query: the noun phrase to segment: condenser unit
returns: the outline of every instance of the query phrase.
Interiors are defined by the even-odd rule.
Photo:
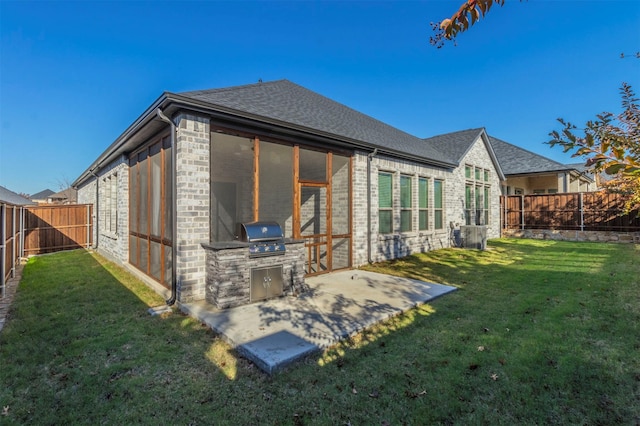
[[[487,227],[482,225],[465,225],[460,227],[462,240],[462,247],[472,249],[486,250]]]

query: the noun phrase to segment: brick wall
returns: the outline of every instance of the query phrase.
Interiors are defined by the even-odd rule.
[[[185,302],[205,299],[205,277],[206,253],[200,244],[209,242],[210,232],[209,214],[210,210],[210,171],[209,167],[210,143],[210,127],[208,118],[183,113],[176,117],[177,130],[176,141],[177,205],[176,219],[177,223],[177,233],[175,245],[177,260],[176,268],[177,280],[178,301]]]
[[[482,140],[478,139],[462,160],[459,167],[452,170],[426,166],[418,163],[377,155],[372,158],[371,167],[371,253],[373,262],[397,258],[411,254],[450,246],[450,222],[457,227],[465,223],[464,209],[465,193],[465,163],[489,170],[490,198],[489,212],[490,218],[487,227],[487,238],[496,238],[500,236],[500,181],[490,156]],[[367,264],[367,152],[355,152],[354,163],[353,196],[353,214],[354,266]],[[409,176],[412,180],[413,206],[417,206],[418,195],[418,178],[428,178],[428,200],[429,210],[427,230],[418,231],[418,220],[417,207],[413,208],[412,218],[413,232],[400,232],[400,175]],[[389,234],[378,234],[378,172],[390,172],[393,176],[393,232]],[[443,229],[435,230],[433,208],[434,198],[433,183],[435,179],[443,181]]]
[[[94,231],[94,241],[97,241],[98,251],[116,261],[124,262],[128,261],[129,210],[129,171],[128,162],[126,156],[121,156],[98,172],[98,200],[96,204],[96,177],[78,189],[78,203],[94,204],[93,215]],[[103,218],[107,204],[105,200],[106,194],[105,179],[116,178],[117,202],[117,224],[115,232],[106,230]]]

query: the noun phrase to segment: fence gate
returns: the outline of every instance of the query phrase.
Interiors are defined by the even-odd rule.
[[[30,206],[25,209],[24,228],[24,256],[47,253],[78,248],[89,248],[92,244],[93,231],[92,214],[92,205],[88,204],[75,204],[77,205]]]

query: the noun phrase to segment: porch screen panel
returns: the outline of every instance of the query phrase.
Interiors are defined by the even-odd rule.
[[[326,235],[327,231],[326,220],[327,189],[324,187],[303,187],[301,190],[301,235],[306,236],[317,235],[321,234]]]
[[[341,235],[350,234],[350,209],[351,205],[350,194],[350,157],[333,154],[332,167],[332,235]]]
[[[149,220],[148,216],[149,212],[148,205],[149,184],[148,175],[149,174],[148,167],[148,159],[147,155],[148,153],[146,150],[139,154],[139,176],[140,178],[138,191],[139,193],[138,205],[139,211],[139,227],[138,232],[144,234],[148,234],[148,226]]]
[[[259,221],[275,221],[282,227],[285,237],[293,237],[293,151],[293,147],[268,142],[260,141],[259,166]]]
[[[216,242],[225,241],[235,240],[239,222],[240,223],[253,221],[253,190],[254,186],[253,165],[253,139],[213,132],[211,136],[211,211],[210,218],[211,240]]]
[[[130,229],[129,238],[129,262],[146,274],[166,286],[170,286],[170,265],[172,238],[170,231],[171,227],[171,172],[172,168],[170,150],[170,137],[166,137],[150,141],[148,147],[130,157],[130,177],[129,200]]]
[[[164,204],[164,223],[163,236],[165,240],[172,241],[172,210],[173,202],[172,179],[172,170],[171,166],[172,162],[172,155],[170,142],[170,138],[166,137],[163,142],[163,162],[164,166],[163,177],[164,184],[163,186],[165,203]]]
[[[350,259],[351,257],[351,238],[334,238],[332,241],[332,269],[336,270],[337,269],[349,268],[351,265]]]
[[[150,212],[150,231],[151,235],[159,237],[161,234],[161,229],[162,209],[160,208],[161,202],[162,183],[161,180],[162,176],[161,169],[160,143],[151,146],[150,157]]]
[[[299,179],[303,181],[327,182],[326,169],[326,163],[327,153],[300,148],[299,153]]]

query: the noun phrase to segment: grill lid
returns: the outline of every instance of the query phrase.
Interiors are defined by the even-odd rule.
[[[241,226],[240,240],[242,241],[255,243],[258,242],[281,241],[283,238],[283,234],[282,229],[277,222],[252,222],[248,223],[242,223]]]

